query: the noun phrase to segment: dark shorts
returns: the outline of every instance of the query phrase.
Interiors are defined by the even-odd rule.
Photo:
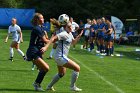
[[[98,35],[98,37],[96,38],[100,39],[104,39],[104,35]]]
[[[113,37],[111,36],[107,36],[105,39],[105,41],[109,42],[112,41],[113,41]]]
[[[95,34],[95,32],[90,32],[90,37],[96,37]]]
[[[88,42],[89,38],[89,36],[83,36],[85,37],[85,41]]]
[[[31,61],[39,58],[42,58],[42,53],[41,53],[39,48],[35,47],[29,47],[27,50],[26,55],[27,57],[27,61]]]
[[[104,37],[104,41],[107,41],[108,36],[105,35]]]

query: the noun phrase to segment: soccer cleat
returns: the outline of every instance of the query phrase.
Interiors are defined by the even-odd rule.
[[[100,51],[96,50],[96,53],[100,53]]]
[[[9,60],[13,62],[13,58],[9,58]]]
[[[47,89],[45,90],[50,91],[57,91],[52,87],[47,87]]]
[[[34,71],[35,69],[33,66],[31,70]]]
[[[27,60],[26,56],[23,56],[23,58],[26,62]]]
[[[46,91],[44,90],[43,90],[41,86],[39,86],[41,85],[35,82],[34,84],[33,82],[33,84],[35,91]]]
[[[75,91],[79,92],[83,90],[75,86],[70,88],[71,91]]]
[[[112,53],[111,56],[114,56]]]

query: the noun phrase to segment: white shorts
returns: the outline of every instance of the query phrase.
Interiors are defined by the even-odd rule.
[[[58,66],[62,66],[67,63],[68,63],[70,59],[68,57],[64,56],[63,57],[59,57],[55,58],[55,62],[56,62]]]
[[[18,43],[19,44],[20,43],[20,39],[15,39],[17,38],[13,39],[13,41]]]

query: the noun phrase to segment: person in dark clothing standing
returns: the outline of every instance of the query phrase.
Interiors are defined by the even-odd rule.
[[[29,46],[26,53],[27,57],[28,62],[29,61],[32,61],[34,65],[35,64],[38,67],[39,71],[38,75],[34,83],[33,84],[35,90],[38,91],[44,91],[41,86],[42,85],[40,85],[44,78],[44,77],[49,70],[49,68],[48,64],[44,61],[42,57],[43,53],[39,50],[43,47],[44,47],[47,42],[49,42],[49,40],[50,39],[46,38],[45,30],[44,32],[43,26],[44,20],[43,15],[39,13],[35,13],[34,18],[33,16],[32,22],[33,28],[31,33]]]

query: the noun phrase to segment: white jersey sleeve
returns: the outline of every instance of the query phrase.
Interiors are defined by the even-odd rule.
[[[21,29],[17,24],[16,27],[17,31],[21,31]]]
[[[79,26],[75,21],[74,23],[75,27],[79,27]]]
[[[77,26],[79,29],[79,25],[75,22],[72,22],[72,32],[75,32]]]

